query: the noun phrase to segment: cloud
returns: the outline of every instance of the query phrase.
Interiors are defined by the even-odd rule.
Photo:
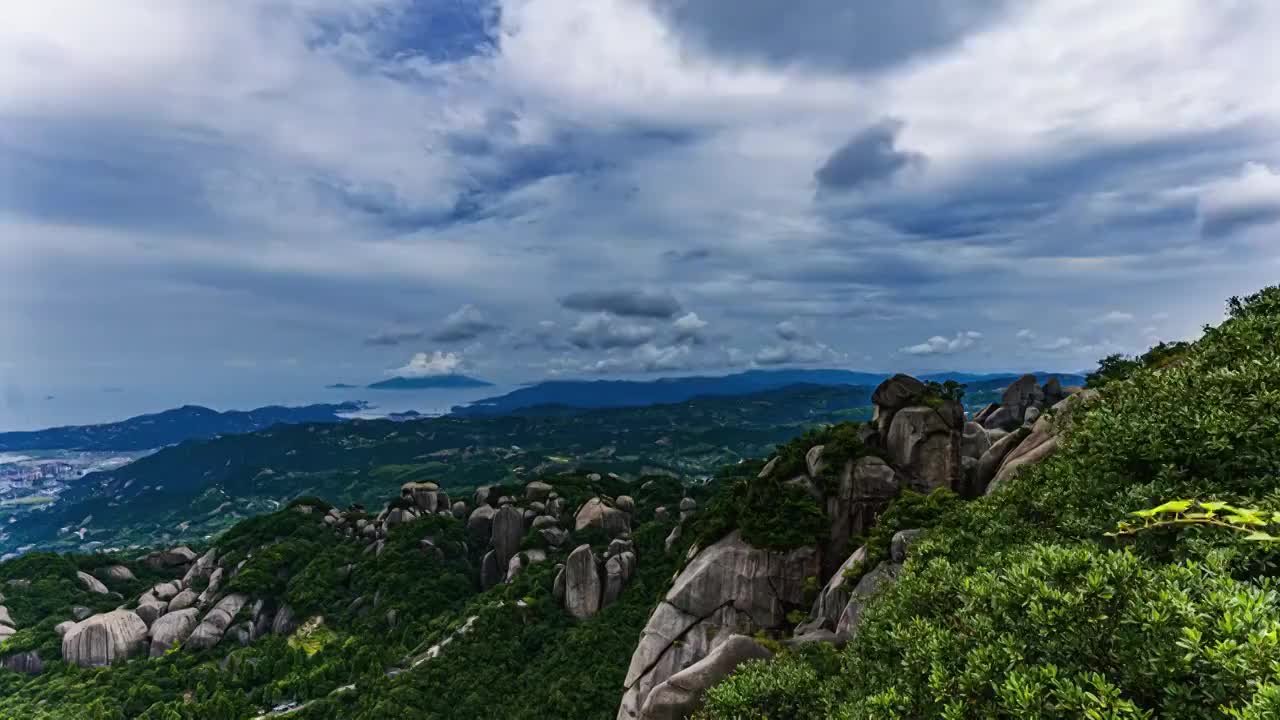
[[[1280,222],[1280,173],[1261,163],[1249,162],[1244,165],[1238,177],[1221,180],[1211,185],[1200,194],[1198,208],[1201,231],[1206,237],[1217,238],[1224,237],[1249,227]]]
[[[1134,314],[1127,312],[1113,310],[1095,319],[1097,323],[1107,325],[1118,325],[1130,323],[1134,321]]]
[[[417,330],[384,330],[368,336],[364,339],[364,346],[390,347],[421,340],[427,335],[424,331]]]
[[[833,361],[839,356],[833,349],[824,344],[816,342],[789,342],[762,347],[754,356],[753,360],[756,365],[771,366],[791,364],[812,364]]]
[[[420,352],[415,354],[405,366],[387,371],[386,375],[410,378],[417,378],[450,375],[459,372],[465,364],[462,356],[455,352],[435,351],[431,353]]]
[[[468,341],[499,329],[498,325],[489,321],[484,313],[473,305],[467,304],[447,316],[441,330],[432,335],[431,339],[437,342],[448,343]]]
[[[572,310],[584,312],[607,312],[617,316],[662,319],[671,318],[681,310],[681,305],[670,293],[639,290],[620,290],[618,291],[588,291],[569,294],[560,300],[561,306]]]
[[[939,355],[954,354],[972,348],[978,340],[984,337],[982,333],[970,330],[957,333],[954,337],[949,339],[942,336],[934,336],[922,343],[900,348],[899,352],[910,355]]]
[[[1029,329],[1021,329],[1016,333],[1015,337],[1037,351],[1050,352],[1065,349],[1072,346],[1075,342],[1072,338],[1064,336],[1059,336],[1047,341],[1040,341],[1036,333]]]
[[[655,337],[657,331],[652,327],[601,312],[584,317],[570,330],[569,340],[574,346],[583,349],[633,348],[649,342]]]
[[[836,191],[855,190],[888,180],[907,167],[924,163],[924,156],[918,153],[900,150],[896,146],[898,136],[904,125],[900,120],[885,119],[857,133],[833,153],[813,175],[821,189]]]
[[[775,331],[778,337],[785,341],[794,341],[806,336],[806,334],[800,327],[798,322],[794,320],[785,320],[775,324]]]
[[[690,312],[678,318],[672,323],[675,334],[675,341],[680,342],[687,342],[700,343],[705,340],[704,333],[709,324],[706,320],[702,320],[695,312]]]

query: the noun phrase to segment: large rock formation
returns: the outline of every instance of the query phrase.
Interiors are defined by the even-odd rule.
[[[903,476],[906,485],[917,492],[926,493],[940,487],[957,489],[962,478],[960,457],[961,435],[960,431],[963,425],[963,411],[957,402],[944,401],[936,407],[922,405],[903,408],[894,413],[888,434],[882,437],[883,444],[891,462]]]
[[[566,609],[574,618],[585,619],[596,614],[602,606],[603,586],[597,560],[589,545],[579,545],[568,557],[564,571],[564,601]]]
[[[150,657],[157,657],[164,654],[167,650],[184,641],[189,637],[199,620],[199,611],[195,608],[189,608],[169,613],[157,620],[151,627]]]
[[[134,574],[128,567],[121,565],[113,565],[94,570],[97,577],[104,581],[115,583],[131,582],[137,580]]]
[[[753,548],[735,531],[699,552],[680,574],[650,617],[631,660],[625,682],[625,692],[618,715],[619,720],[636,720],[652,691],[674,675],[706,657],[735,632],[747,634],[786,627],[786,612],[803,605],[805,580],[819,573],[817,549],[804,547],[784,554]]]
[[[1010,438],[1016,438],[1003,448],[1004,454],[999,460],[998,468],[990,481],[982,490],[988,494],[996,491],[1007,483],[1019,469],[1040,462],[1057,451],[1062,436],[1071,429],[1075,414],[1082,406],[1097,398],[1097,390],[1086,390],[1077,394],[1069,396],[1054,405],[1051,413],[1040,415],[1029,429],[1024,427],[995,444],[1000,445]]]
[[[76,575],[79,582],[84,589],[92,593],[106,595],[109,591],[103,583],[91,575],[82,571],[77,571]]]
[[[611,538],[630,532],[630,519],[627,513],[606,504],[602,498],[594,497],[587,501],[575,516],[575,531],[582,531],[589,528],[602,528]]]
[[[903,374],[897,374],[881,383],[873,393],[872,400],[874,411],[872,422],[880,438],[885,438],[889,433],[894,415],[901,409],[918,404],[928,391],[926,385],[914,377]]]
[[[109,665],[117,659],[124,659],[146,652],[147,625],[134,612],[127,610],[116,610],[108,613],[92,616],[68,629],[62,640],[62,656],[64,661],[84,667],[99,667]]]
[[[197,649],[204,649],[212,647],[219,643],[241,609],[249,600],[248,596],[241,593],[232,593],[221,599],[214,608],[210,610],[188,638],[187,645]]]
[[[40,674],[44,668],[43,661],[38,651],[30,650],[3,656],[0,660],[0,667],[11,671],[33,675]]]
[[[512,557],[518,552],[525,530],[523,513],[513,505],[507,505],[499,509],[493,520],[492,527],[492,546],[496,555],[496,564],[499,569],[505,571]]]
[[[683,720],[702,707],[705,702],[705,692],[731,674],[740,664],[753,659],[768,660],[773,654],[753,639],[743,635],[732,635],[710,652],[706,657],[667,679],[652,690],[645,701],[639,714],[640,720]]]

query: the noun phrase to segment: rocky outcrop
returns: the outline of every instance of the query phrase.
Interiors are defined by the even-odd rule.
[[[477,507],[471,514],[467,522],[467,531],[473,543],[483,546],[488,544],[492,535],[493,520],[497,513],[497,509],[489,505],[485,504]]]
[[[907,487],[924,494],[938,488],[956,489],[962,477],[960,457],[961,431],[963,424],[963,410],[954,401],[943,401],[938,407],[924,406],[913,406],[900,409],[895,413],[887,436],[883,436],[883,445],[891,462],[902,475]]]
[[[112,565],[95,570],[95,575],[100,579],[106,582],[117,583],[131,582],[137,580],[134,574],[128,567],[121,565]]]
[[[492,525],[491,545],[496,555],[495,560],[498,568],[505,569],[512,558],[518,550],[525,531],[523,512],[511,504],[500,508],[494,517]]]
[[[43,672],[44,664],[38,650],[29,650],[0,657],[0,668],[20,673],[35,675]]]
[[[798,637],[808,636],[821,631],[834,632],[845,607],[848,603],[853,584],[849,578],[866,560],[867,552],[865,545],[846,558],[833,574],[814,602],[807,620],[796,627],[794,634]]]
[[[752,659],[769,660],[773,654],[753,639],[744,635],[731,635],[704,658],[672,676],[651,690],[639,713],[640,720],[683,720],[702,707],[705,702],[705,692],[731,674],[742,663]]]
[[[83,667],[100,667],[108,665],[118,659],[126,659],[145,652],[146,647],[147,627],[137,614],[128,610],[116,610],[111,612],[90,617],[68,629],[62,640],[62,656],[64,661]]]
[[[1082,406],[1097,398],[1097,390],[1087,390],[1063,399],[1053,406],[1052,412],[1040,415],[1029,429],[1024,426],[1017,432],[1001,440],[997,445],[1013,437],[1017,440],[1010,443],[992,478],[982,491],[988,494],[995,492],[1005,485],[1021,468],[1039,463],[1057,451],[1063,435],[1071,429],[1075,414]]]
[[[157,657],[162,655],[171,648],[184,641],[189,637],[199,621],[199,611],[195,608],[187,608],[170,613],[159,619],[151,626],[150,657]]]
[[[591,528],[602,528],[611,538],[630,532],[630,519],[628,514],[616,508],[609,506],[601,497],[594,497],[587,501],[575,516],[575,531],[581,531]]]
[[[967,488],[962,494],[969,497],[980,495],[985,493],[1007,455],[1022,442],[1029,433],[1028,429],[1021,427],[995,441],[980,458],[976,467],[970,475]]]
[[[197,649],[204,649],[216,646],[220,642],[236,616],[248,601],[248,597],[241,593],[233,593],[223,598],[208,612],[188,638],[187,645]]]
[[[76,576],[78,581],[84,589],[92,593],[106,595],[109,591],[103,583],[91,575],[82,571],[77,571]]]
[[[901,564],[889,562],[882,562],[862,576],[849,595],[849,599],[836,623],[835,634],[837,643],[847,642],[856,635],[863,611],[876,595],[896,581]]]
[[[619,720],[636,720],[654,688],[707,656],[736,632],[749,633],[786,628],[786,613],[803,605],[806,579],[819,574],[817,549],[803,548],[782,554],[753,548],[735,531],[699,552],[681,572],[650,617],[631,660],[625,682],[625,692],[618,715]]]
[[[564,573],[564,602],[566,610],[576,619],[585,619],[593,616],[602,608],[603,586],[597,560],[589,545],[584,544],[577,547],[567,558]]]
[[[198,596],[191,588],[184,589],[170,600],[165,611],[170,613],[193,607],[197,604]]]
[[[297,626],[296,618],[293,610],[290,605],[284,604],[277,612],[272,622],[271,633],[280,636],[286,636],[293,633]]]
[[[154,552],[145,557],[143,561],[148,567],[158,571],[168,571],[181,568],[185,573],[185,568],[197,559],[196,554],[189,548],[182,546],[167,550]]]
[[[139,604],[135,611],[139,618],[148,626],[150,626],[167,612],[168,604],[162,601],[150,599]]]
[[[874,407],[872,424],[881,439],[887,437],[895,414],[901,409],[918,404],[926,394],[927,388],[924,383],[913,377],[903,374],[897,374],[881,383],[873,393],[871,400]]]

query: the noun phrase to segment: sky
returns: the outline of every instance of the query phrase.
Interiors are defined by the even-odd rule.
[[[10,6],[0,30],[0,428],[27,423],[51,396],[107,408],[143,387],[170,398],[302,394],[327,384],[462,372],[506,384],[569,377],[637,377],[807,366],[889,371],[1087,369],[1103,354],[1141,351],[1157,340],[1186,338],[1222,318],[1223,301],[1280,279],[1280,49],[1280,4],[1267,0],[1116,2],[1111,0],[264,0],[210,3],[204,0],[47,0]]]

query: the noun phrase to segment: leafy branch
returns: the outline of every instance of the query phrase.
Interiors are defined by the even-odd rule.
[[[1246,534],[1244,540],[1264,542],[1280,542],[1280,537],[1267,530],[1274,529],[1280,533],[1280,512],[1237,507],[1223,502],[1203,502],[1188,500],[1173,500],[1151,509],[1136,511],[1129,514],[1137,520],[1119,522],[1115,531],[1104,534],[1109,537],[1131,536],[1146,531],[1163,527],[1200,526],[1211,526],[1224,528]]]

